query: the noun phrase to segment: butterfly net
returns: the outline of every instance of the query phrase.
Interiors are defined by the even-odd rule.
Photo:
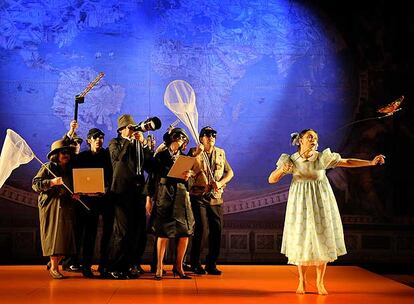
[[[196,98],[195,93],[193,89],[190,84],[183,80],[174,80],[168,84],[164,94],[164,103],[180,120],[189,130],[193,138],[197,143],[199,142],[198,135],[198,113],[196,105]]]

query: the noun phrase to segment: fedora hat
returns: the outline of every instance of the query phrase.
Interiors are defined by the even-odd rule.
[[[117,123],[118,121],[118,126],[117,130],[118,132],[122,129],[126,127],[131,124],[132,125],[136,125],[136,124],[132,116],[128,114],[124,114],[119,117]]]
[[[65,149],[71,150],[73,152],[75,151],[75,147],[70,145],[69,144],[68,142],[62,139],[55,141],[52,143],[50,152],[47,154],[47,158],[50,159],[51,157],[52,156],[62,150]]]

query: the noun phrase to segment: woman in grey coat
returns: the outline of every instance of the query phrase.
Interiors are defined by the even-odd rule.
[[[32,188],[39,193],[38,202],[40,225],[40,233],[43,255],[51,257],[47,267],[52,278],[57,279],[65,278],[59,271],[58,265],[60,261],[64,256],[76,254],[74,223],[74,206],[77,202],[73,199],[71,193],[62,185],[64,184],[71,188],[72,180],[71,160],[73,156],[74,150],[74,146],[69,146],[67,142],[63,140],[57,140],[52,144],[51,149],[48,155],[49,162],[44,165],[33,179],[32,184]],[[50,172],[51,170],[57,177],[53,176]]]

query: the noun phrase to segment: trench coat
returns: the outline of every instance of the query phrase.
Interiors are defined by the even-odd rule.
[[[50,180],[55,178],[43,165],[32,181],[32,189],[39,193],[38,199],[38,203],[40,227],[40,235],[43,255],[48,256],[59,255],[64,256],[75,255],[76,250],[74,222],[75,218],[75,204],[79,203],[73,200],[69,191],[62,186],[50,186]],[[56,176],[61,177],[66,185],[71,189],[72,181],[71,169],[64,170],[55,163],[51,162],[45,164]]]

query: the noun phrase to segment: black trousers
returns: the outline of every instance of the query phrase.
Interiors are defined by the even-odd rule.
[[[141,194],[141,191],[131,191],[131,192],[120,194],[115,194],[116,198],[116,202],[114,206],[114,222],[112,236],[109,244],[108,253],[108,260],[105,268],[109,271],[117,271],[124,272],[128,271],[131,266],[140,264],[145,248],[147,242],[146,225],[145,196]]]
[[[82,205],[78,201],[74,207],[75,218],[73,224],[74,222],[75,240],[76,250],[76,254],[71,255],[69,256],[65,256],[61,262],[63,268],[67,268],[72,265],[76,266],[80,266],[81,261],[82,247],[82,242],[87,214],[89,211]]]
[[[109,196],[102,197],[91,197],[85,199],[85,203],[87,203],[91,210],[84,213],[84,228],[81,246],[82,246],[82,256],[81,263],[84,269],[90,268],[93,262],[94,252],[99,221],[99,217],[102,216],[102,236],[100,242],[99,269],[102,269],[106,263],[108,246],[112,234],[114,218],[114,206],[113,202]]]
[[[205,263],[207,267],[215,267],[217,261],[220,253],[221,236],[223,221],[223,211],[221,205],[210,205],[210,199],[202,196],[191,196],[191,204],[195,222],[194,235],[192,239],[190,258],[191,265],[194,267],[200,265],[201,261],[200,257],[201,253],[201,247],[204,233],[208,228],[208,252]]]

